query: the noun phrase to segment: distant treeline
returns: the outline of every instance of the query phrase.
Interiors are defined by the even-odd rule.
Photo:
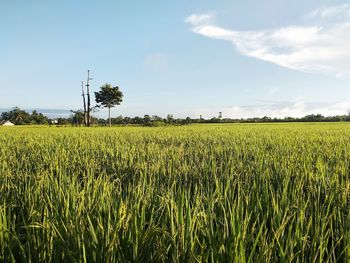
[[[49,118],[40,113],[35,110],[34,110],[30,113],[27,112],[17,107],[16,106],[13,110],[6,112],[2,112],[1,115],[0,121],[2,122],[9,121],[17,125],[24,125],[35,124],[40,125],[45,124],[49,124]]]
[[[313,114],[298,118],[289,117],[281,118],[271,118],[266,116],[261,118],[257,117],[253,118],[240,119],[224,118],[220,118],[214,117],[210,119],[196,118],[196,119],[188,117],[186,118],[175,118],[171,115],[169,115],[165,118],[154,116],[146,115],[143,117],[127,117],[119,116],[115,118],[111,118],[112,125],[131,125],[154,126],[177,125],[185,125],[193,123],[261,123],[294,122],[339,122],[350,121],[350,115],[346,115],[330,116],[326,117],[320,114]],[[10,111],[1,113],[0,121],[2,122],[9,121],[17,125],[83,125],[84,121],[84,113],[81,111],[71,111],[72,113],[70,117],[64,118],[58,118],[52,119],[35,110],[30,113],[16,107]],[[102,125],[100,126],[108,125],[108,119],[91,117],[91,123],[94,125]]]

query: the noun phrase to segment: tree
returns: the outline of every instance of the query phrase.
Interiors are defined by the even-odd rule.
[[[167,117],[167,123],[171,124],[172,123],[174,122],[174,118],[172,114],[168,114]]]
[[[30,124],[31,120],[31,115],[25,111],[17,107],[14,107],[13,110],[12,110],[8,112],[3,112],[1,115],[1,119],[8,121],[10,121],[15,124],[18,125]]]
[[[84,87],[84,83],[82,80],[82,94],[83,100],[84,116],[84,126],[87,126],[88,121],[87,120],[87,114],[86,103],[85,96]]]
[[[86,119],[84,118],[86,117],[85,112],[84,112],[81,110],[76,110],[78,111],[71,110],[72,114],[73,112],[72,119],[73,124],[79,125],[83,123]]]
[[[149,126],[151,125],[151,119],[149,115],[144,115],[143,122],[144,125]]]
[[[41,113],[40,113],[35,110],[33,110],[31,116],[31,124],[37,124],[41,125],[44,124],[48,124],[48,118]]]
[[[118,86],[114,87],[111,86],[111,84],[106,84],[101,87],[99,92],[95,92],[95,99],[97,104],[98,102],[99,106],[100,106],[108,108],[109,114],[109,126],[111,126],[111,115],[110,111],[112,107],[116,106],[121,104],[123,96],[123,93],[120,91]]]

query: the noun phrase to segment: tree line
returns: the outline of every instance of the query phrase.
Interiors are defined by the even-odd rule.
[[[6,112],[2,112],[1,115],[0,119],[2,122],[7,121],[9,121],[17,125],[30,125],[28,124],[34,125],[38,125],[49,124],[49,118],[41,113],[37,112],[39,111],[34,110],[30,113],[24,110],[22,110],[18,107],[14,107],[11,111]]]
[[[259,123],[304,122],[341,122],[350,121],[350,115],[327,116],[327,117],[320,114],[315,114],[309,115],[299,118],[288,117],[282,118],[271,118],[266,116],[261,118],[258,117],[254,118],[243,118],[239,119],[229,118],[219,118],[215,117],[207,119],[201,118],[175,118],[170,114],[165,118],[155,115],[145,115],[142,117],[128,117],[120,116],[106,119],[102,118],[98,118],[90,115],[90,124],[96,126],[119,125],[157,126],[176,125],[185,125],[195,123]],[[28,112],[15,106],[12,110],[1,113],[0,121],[2,122],[9,121],[17,125],[60,125],[81,126],[85,126],[85,115],[83,110],[71,111],[71,116],[64,118],[50,118],[35,110]]]

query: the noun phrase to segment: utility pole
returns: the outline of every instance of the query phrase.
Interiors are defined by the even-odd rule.
[[[84,81],[82,81],[82,95],[83,99],[84,113],[84,125],[86,128],[87,124],[87,114],[86,103],[84,89]]]
[[[88,69],[87,82],[86,86],[87,88],[87,127],[89,127],[91,122],[90,113],[91,112],[90,105],[90,80],[92,80],[92,78],[90,78],[90,72]]]

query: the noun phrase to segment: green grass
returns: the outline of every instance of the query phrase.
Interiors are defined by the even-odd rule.
[[[0,127],[0,261],[39,262],[302,262],[346,262],[350,260],[350,124],[315,124],[203,125],[179,127],[142,128],[138,127],[100,128]]]

